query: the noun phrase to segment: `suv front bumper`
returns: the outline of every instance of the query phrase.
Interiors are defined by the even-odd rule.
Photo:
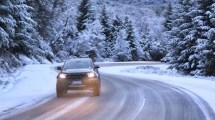
[[[82,90],[89,89],[93,88],[93,87],[98,85],[100,84],[100,80],[98,78],[92,77],[94,78],[87,77],[86,78],[78,79],[61,79],[63,78],[58,79],[58,82],[63,81],[65,83],[65,87],[67,87],[64,89],[71,90]]]

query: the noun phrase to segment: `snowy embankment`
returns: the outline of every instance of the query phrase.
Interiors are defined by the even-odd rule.
[[[167,83],[175,86],[187,92],[200,106],[201,108],[201,103],[199,103],[197,98],[196,97],[196,96],[197,95],[199,96],[205,100],[211,107],[215,112],[215,93],[214,95],[215,89],[215,77],[210,77],[190,76],[185,76],[181,75],[175,71],[174,70],[170,70],[168,69],[168,65],[162,64],[158,65],[149,65],[125,66],[111,67],[107,67],[101,68],[101,72],[106,73],[114,74],[139,78],[150,80],[154,80]],[[204,109],[204,106],[202,106],[202,109]],[[192,93],[196,94],[194,96]]]
[[[57,72],[53,69],[54,66],[50,64],[51,65],[28,65],[25,67],[19,70],[11,76],[6,78],[3,78],[3,82],[9,84],[5,86],[1,85],[0,86],[0,118],[8,115],[9,114],[14,114],[17,112],[21,112],[21,110],[25,110],[30,106],[37,104],[41,104],[46,101],[53,98],[49,97],[55,93],[56,78]]]
[[[27,109],[32,106],[39,105],[45,102],[54,98],[55,96],[55,92],[56,80],[57,72],[53,69],[57,64],[52,64],[48,65],[29,65],[18,71],[11,76],[6,78],[1,78],[6,81],[10,81],[4,89],[0,83],[0,118],[9,115],[17,113]],[[167,70],[168,65],[149,65],[154,63],[147,62],[148,65],[140,65],[124,66],[128,63],[125,62],[123,66],[109,67],[104,67],[100,68],[100,72],[128,76],[150,80],[155,80],[167,83],[174,85],[183,90],[190,93],[192,92],[198,95],[208,102],[215,112],[215,77],[201,77],[183,76],[174,71]],[[195,96],[191,95],[195,100]]]

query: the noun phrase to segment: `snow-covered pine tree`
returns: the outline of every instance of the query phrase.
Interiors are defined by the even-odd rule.
[[[64,41],[64,45],[67,47],[66,52],[68,52],[70,56],[77,57],[86,57],[86,52],[91,48],[92,40],[90,40],[90,26],[91,28],[90,24],[94,24],[92,23],[96,21],[95,20],[94,12],[91,5],[91,1],[89,0],[81,0],[80,3],[77,8],[77,15],[75,23],[75,28],[73,31],[73,33],[71,32],[69,32],[73,34],[73,35],[71,35],[67,36],[66,40]],[[76,31],[75,35],[74,32],[74,31]]]
[[[206,56],[209,61],[208,62],[206,65],[206,71],[207,75],[213,75],[214,77],[215,73],[215,68],[214,70],[215,66],[215,0],[213,0],[213,5],[212,3],[209,7],[209,11],[206,12],[206,13],[209,17],[210,21],[209,22],[210,24],[209,25],[210,29],[206,32],[206,35],[209,41],[209,51],[207,56]]]
[[[51,45],[53,52],[58,59],[58,60],[63,61],[63,60],[68,58],[68,57],[73,55],[71,46],[72,43],[76,37],[77,30],[74,24],[71,24],[71,20],[70,16],[68,17],[67,17],[62,29],[58,34],[58,35],[57,39],[53,40],[51,43]]]
[[[195,53],[198,58],[198,62],[197,69],[195,72],[196,74],[205,75],[215,75],[215,69],[214,71],[215,62],[214,64],[215,59],[214,50],[214,29],[213,31],[214,27],[213,22],[211,22],[213,14],[214,14],[213,6],[214,4],[214,0],[197,0],[197,4],[196,9],[193,13],[197,16],[194,19],[195,26],[197,33],[198,37],[197,42],[197,46],[195,52]],[[212,13],[211,15],[209,14]]]
[[[116,43],[115,41],[113,55],[113,60],[118,62],[127,61],[128,61],[132,59],[131,56],[132,58],[131,53],[130,46],[129,42],[125,40],[126,38],[126,33],[125,29],[119,29],[119,31],[114,34],[116,34],[115,39]]]
[[[65,0],[26,0],[26,4],[34,8],[34,12],[32,14],[32,19],[36,21],[39,25],[37,27],[39,33],[43,38],[45,41],[49,43],[50,41],[55,40],[58,34],[57,33],[58,30],[56,30],[58,26],[59,20],[58,22],[59,16],[60,13],[61,15],[65,5]]]
[[[88,25],[88,29],[84,30],[80,33],[79,34],[77,39],[75,39],[73,46],[73,50],[77,57],[89,57],[93,59],[95,61],[100,61],[102,60],[101,56],[104,50],[103,42],[104,40],[104,36],[100,34],[101,32],[102,27],[99,20],[95,20],[93,23],[89,24]],[[77,56],[78,55],[80,56]]]
[[[131,50],[131,57],[132,55],[131,60],[135,61],[139,60],[138,50],[136,49],[138,49],[137,46],[137,42],[135,36],[134,29],[132,23],[127,16],[126,18],[125,16],[124,26],[125,24],[126,34],[126,41],[128,41],[130,50]]]
[[[81,32],[87,28],[87,24],[93,22],[94,20],[93,12],[91,8],[91,5],[90,0],[81,0],[81,1],[78,7],[78,15],[76,19],[76,27],[79,33],[80,32]]]
[[[171,46],[171,42],[169,41],[172,41],[171,31],[173,27],[173,9],[172,2],[169,2],[166,8],[166,10],[164,14],[164,22],[161,24],[163,24],[164,32],[162,33],[161,44],[164,46],[165,50],[165,56],[166,57],[162,58],[166,60],[166,62],[169,62],[170,58],[169,57],[168,51],[169,53],[172,47]]]
[[[161,24],[163,24],[164,32],[162,33],[163,37],[161,41],[161,45],[162,44],[165,46],[166,50],[167,50],[171,49],[171,45],[169,43],[171,42],[169,42],[172,38],[171,39],[170,31],[171,31],[173,27],[172,23],[173,25],[172,21],[173,23],[172,15],[173,17],[173,11],[172,4],[173,3],[169,2],[166,8],[166,10],[164,14],[164,22]]]
[[[171,67],[175,68],[187,74],[198,75],[214,75],[215,58],[214,51],[215,51],[214,46],[214,41],[215,33],[213,21],[214,17],[214,11],[213,7],[214,1],[212,0],[199,0],[195,1],[189,0],[180,0],[179,3],[180,8],[179,9],[177,8],[176,16],[174,21],[173,28],[171,32],[173,33],[172,35],[174,39],[174,49],[172,49],[173,52],[171,53],[172,57],[171,63]]]
[[[182,23],[181,15],[183,14],[183,10],[181,9],[181,5],[179,4],[179,0],[178,1],[178,3],[173,7],[172,22],[172,30],[170,32],[170,36],[171,38],[169,42],[168,40],[168,44],[170,47],[168,50],[168,54],[165,56],[169,57],[170,68],[175,68],[177,67],[176,63],[177,65],[177,58],[178,60],[180,49],[179,51],[178,42],[181,40],[178,37],[179,32],[180,34],[180,29],[179,27]]]
[[[102,26],[99,19],[95,20],[92,24],[89,25],[90,30],[89,28],[90,34],[89,34],[91,41],[91,47],[88,51],[88,56],[92,58],[93,56],[94,61],[102,61],[103,59],[103,57],[102,56],[105,50],[105,46],[104,42],[105,36],[101,34],[102,30]]]
[[[113,37],[114,44],[114,48],[112,56],[114,61],[127,61],[131,60],[131,52],[130,50],[128,41],[124,40],[126,39],[126,32],[125,28],[123,24],[123,22],[117,15],[115,19],[113,19],[113,20],[111,28],[112,33]]]
[[[120,17],[116,15],[116,17],[117,18],[113,19],[112,26],[112,32],[114,33],[115,32],[119,32],[121,28],[122,30],[124,28],[123,25],[123,20],[122,22],[121,18],[118,18]]]
[[[13,7],[14,7],[10,0],[1,0],[0,3],[0,58],[1,70],[2,68],[4,72],[5,70],[10,73],[11,68],[17,67],[21,65],[19,61],[16,57],[16,56],[11,53],[10,50],[11,48],[15,46],[15,44],[13,40],[15,35],[15,31],[16,21],[13,17],[12,15],[13,11]]]
[[[29,6],[28,6],[23,2],[25,1],[13,0],[12,4],[13,3],[14,4],[12,16],[16,21],[15,33],[14,42],[16,45],[12,48],[10,48],[11,52],[19,57],[21,57],[18,55],[24,55],[32,59],[36,59],[37,61],[42,62],[46,57],[45,53],[44,52],[40,47],[40,40],[43,40],[38,38],[40,38],[35,28],[36,28],[36,23],[33,19],[32,21],[31,14],[28,12],[33,10],[33,8]],[[51,61],[51,58],[50,59]]]
[[[55,56],[59,57],[58,54],[59,56],[58,52],[62,50],[59,44],[59,46],[54,43],[56,43],[64,39],[60,38],[62,37],[62,32],[64,29],[63,25],[65,22],[66,17],[60,17],[64,15],[64,11],[67,6],[65,3],[65,0],[25,0],[27,5],[35,9],[33,10],[35,11],[31,12],[31,18],[38,24],[36,27],[36,29],[39,34],[39,36],[41,36],[43,40],[39,41],[41,42],[41,47],[44,51],[49,60],[50,59],[52,55],[50,54],[54,54]]]
[[[192,19],[194,14],[191,14],[194,8],[193,5],[194,3],[190,0],[179,0],[179,3],[178,8],[175,8],[174,13],[175,14],[176,14],[175,18],[173,22],[173,28],[171,32],[171,33],[173,40],[171,44],[172,46],[171,53],[167,55],[169,55],[172,57],[170,63],[171,63],[171,67],[183,72],[186,74],[190,74],[192,71],[196,69],[196,64],[197,60],[195,55],[194,55],[196,43],[195,43],[197,38],[196,34],[196,30],[194,29],[194,25]]]
[[[165,19],[163,23],[164,28],[165,29],[163,30],[167,32],[172,30],[172,19],[173,9],[172,11],[173,7],[172,9],[172,3],[170,3],[172,2],[168,3],[168,5],[166,9],[166,11],[164,15]]]
[[[152,58],[150,54],[149,54],[151,50],[151,43],[152,45],[151,41],[148,31],[144,33],[141,38],[140,45],[142,49],[143,53],[142,57],[141,55],[141,60],[147,61],[152,60]]]
[[[194,29],[194,25],[192,19],[194,17],[195,17],[193,13],[192,15],[192,12],[195,7],[193,7],[194,3],[190,0],[183,0],[179,2],[179,3],[183,12],[180,12],[183,14],[180,14],[182,19],[181,24],[179,27],[180,31],[177,37],[178,37],[179,40],[177,44],[177,47],[179,51],[179,55],[177,59],[176,67],[179,71],[183,71],[184,73],[189,74],[195,70],[197,65],[197,59],[195,55],[196,39],[196,30]]]
[[[11,2],[9,1],[11,0],[1,0],[0,3],[0,49],[2,49],[1,52],[4,49],[5,50],[13,46],[14,46],[13,40],[15,31],[16,22],[15,19],[10,15],[13,13],[12,8],[13,6]]]
[[[105,52],[103,56],[105,58],[110,58],[112,55],[112,51],[114,46],[113,46],[114,44],[113,39],[113,35],[111,29],[110,23],[109,22],[109,18],[107,14],[106,8],[107,7],[103,6],[100,17],[100,22],[102,26],[102,35],[106,36],[105,37],[105,43],[104,41],[105,45]]]
[[[34,31],[34,26],[36,25],[36,21],[35,23],[30,17],[30,13],[29,15],[28,11],[32,11],[33,8],[30,7],[17,0],[14,0],[13,2],[14,6],[13,9],[13,13],[12,15],[13,17],[16,21],[15,33],[14,42],[16,45],[15,47],[11,48],[14,54],[16,53],[20,54],[24,53],[28,56],[32,56],[30,55],[34,52],[30,51],[34,48],[30,45],[33,45],[34,43],[34,40],[32,40],[32,35],[31,35]],[[33,44],[31,44],[32,42]]]
[[[125,27],[123,25],[123,20],[122,22],[121,18],[119,18],[116,14],[116,18],[112,20],[112,24],[110,30],[111,28],[111,36],[112,40],[111,43],[114,44],[116,43],[116,39],[118,39],[118,37],[120,30],[125,29]],[[114,50],[114,48],[110,48],[112,49],[110,50]],[[113,45],[111,46],[113,47]]]

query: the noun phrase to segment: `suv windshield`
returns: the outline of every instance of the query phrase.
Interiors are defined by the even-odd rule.
[[[63,69],[88,69],[93,67],[91,66],[93,66],[91,61],[89,60],[69,60],[71,61],[66,61],[64,65]]]

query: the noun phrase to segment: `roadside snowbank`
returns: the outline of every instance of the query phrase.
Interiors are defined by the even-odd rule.
[[[0,115],[1,117],[6,116],[11,113],[14,113],[27,108],[30,106],[40,103],[41,103],[49,99],[52,99],[51,95],[55,93],[56,78],[57,72],[53,69],[53,64],[47,65],[43,64],[45,65],[28,65],[18,71],[11,76],[8,76],[7,79],[5,77],[5,81],[9,84],[1,88],[0,91],[0,102],[1,100],[0,107]]]

